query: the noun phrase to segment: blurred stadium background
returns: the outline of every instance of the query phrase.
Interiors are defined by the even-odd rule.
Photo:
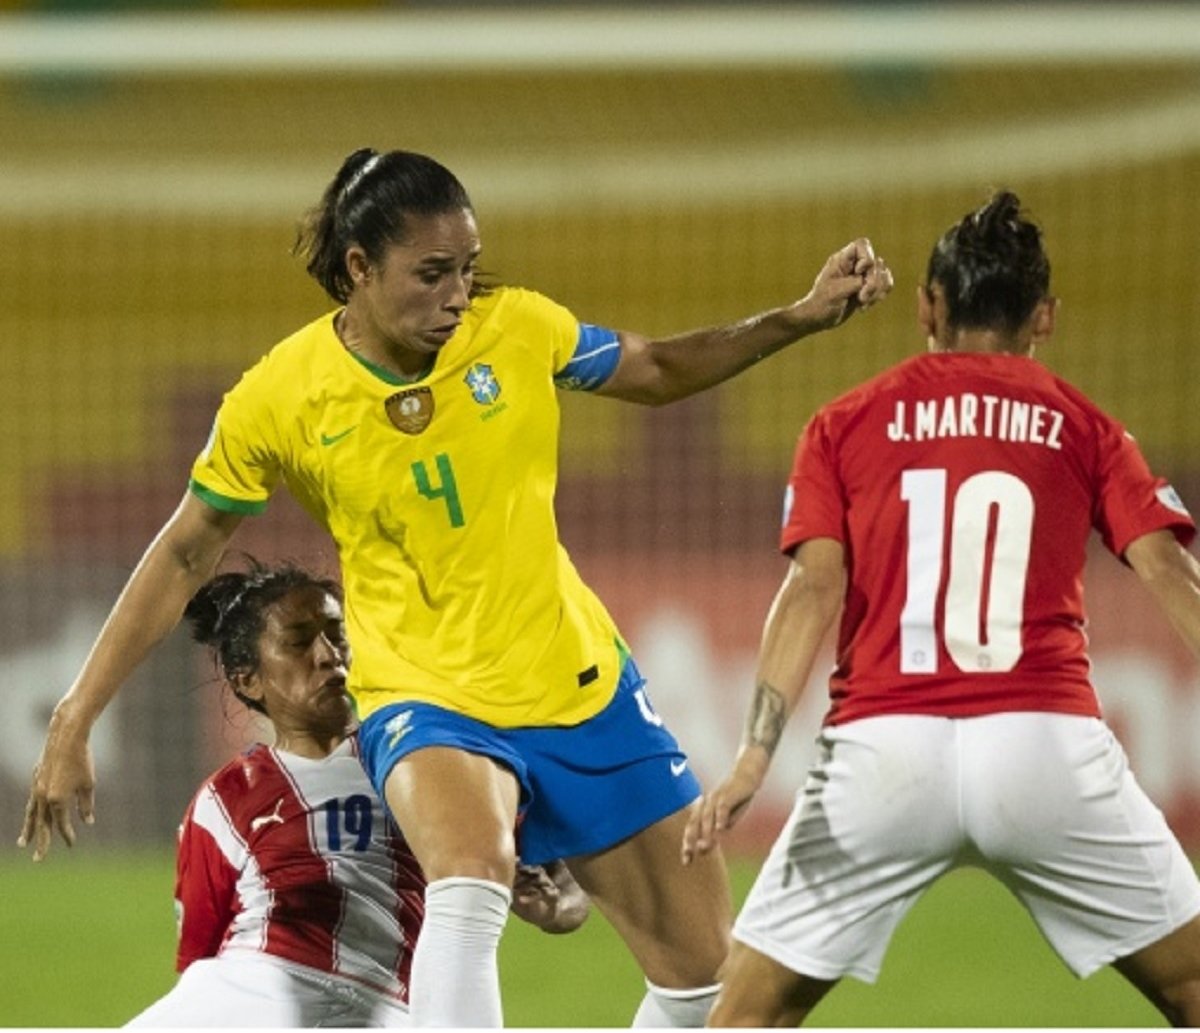
[[[804,294],[824,256],[853,236],[869,235],[897,275],[893,298],[839,333],[815,338],[710,394],[658,412],[566,396],[559,515],[564,541],[633,644],[655,699],[706,779],[719,776],[735,748],[763,616],[785,566],[774,545],[794,438],[815,406],[919,347],[912,302],[930,246],[942,229],[1002,185],[1016,190],[1045,227],[1062,305],[1059,336],[1041,358],[1123,420],[1195,510],[1200,504],[1200,284],[1193,251],[1200,236],[1200,14],[1193,5],[580,5],[243,3],[3,3],[0,13],[0,655],[6,681],[0,735],[0,825],[15,838],[46,721],[140,552],[179,500],[222,393],[271,343],[330,306],[289,253],[296,222],[350,150],[363,145],[430,152],[460,174],[477,204],[488,269],[497,279],[541,289],[589,321],[657,333],[733,318]],[[116,1025],[171,984],[171,833],[198,780],[257,732],[222,696],[205,661],[180,632],[140,672],[96,730],[99,823],[35,871],[19,853],[1,860],[0,1024]],[[1140,1025],[1156,1019],[1115,976],[1075,988],[1014,905],[966,875],[919,906],[877,989],[839,988],[820,1017],[829,1025]],[[1098,554],[1087,581],[1096,682],[1142,781],[1195,853],[1200,850],[1200,706],[1196,666],[1115,559]],[[596,919],[584,940],[535,944],[520,930],[506,943],[511,1020],[534,1025],[623,1025],[640,996],[636,973]],[[823,707],[823,688],[815,683],[766,795],[736,841],[740,887],[784,817]],[[332,568],[332,553],[284,495],[238,533],[242,551]],[[1007,930],[1041,989],[1018,993]]]

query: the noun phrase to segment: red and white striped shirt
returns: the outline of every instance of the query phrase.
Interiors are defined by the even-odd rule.
[[[176,891],[180,928],[177,968],[182,972],[193,960],[244,951],[266,954],[345,978],[406,1002],[412,954],[422,922],[425,881],[415,858],[374,792],[359,761],[356,737],[350,737],[325,759],[309,759],[258,744],[206,780],[191,804],[180,827]]]

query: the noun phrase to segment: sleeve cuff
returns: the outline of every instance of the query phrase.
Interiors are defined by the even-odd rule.
[[[265,511],[269,500],[257,501],[231,498],[220,494],[209,489],[192,478],[189,483],[189,490],[200,499],[214,508],[225,512],[246,515],[258,515]]]

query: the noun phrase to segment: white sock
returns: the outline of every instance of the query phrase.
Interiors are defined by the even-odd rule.
[[[720,990],[719,984],[701,988],[680,990],[667,989],[656,986],[646,980],[647,991],[631,1025],[636,1028],[698,1028],[703,1026]]]
[[[436,880],[426,886],[424,921],[413,956],[410,992],[410,1014],[413,1027],[499,1027],[503,1025],[496,950],[509,913],[511,888],[486,880],[462,877]]]

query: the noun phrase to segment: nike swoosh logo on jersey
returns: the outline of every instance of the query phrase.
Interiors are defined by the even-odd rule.
[[[357,424],[347,429],[336,434],[330,435],[322,433],[320,439],[322,446],[330,446],[345,438],[357,428]]]
[[[678,760],[672,760],[670,763],[670,768],[672,776],[679,777],[684,772],[687,766],[688,762],[686,758]]]

